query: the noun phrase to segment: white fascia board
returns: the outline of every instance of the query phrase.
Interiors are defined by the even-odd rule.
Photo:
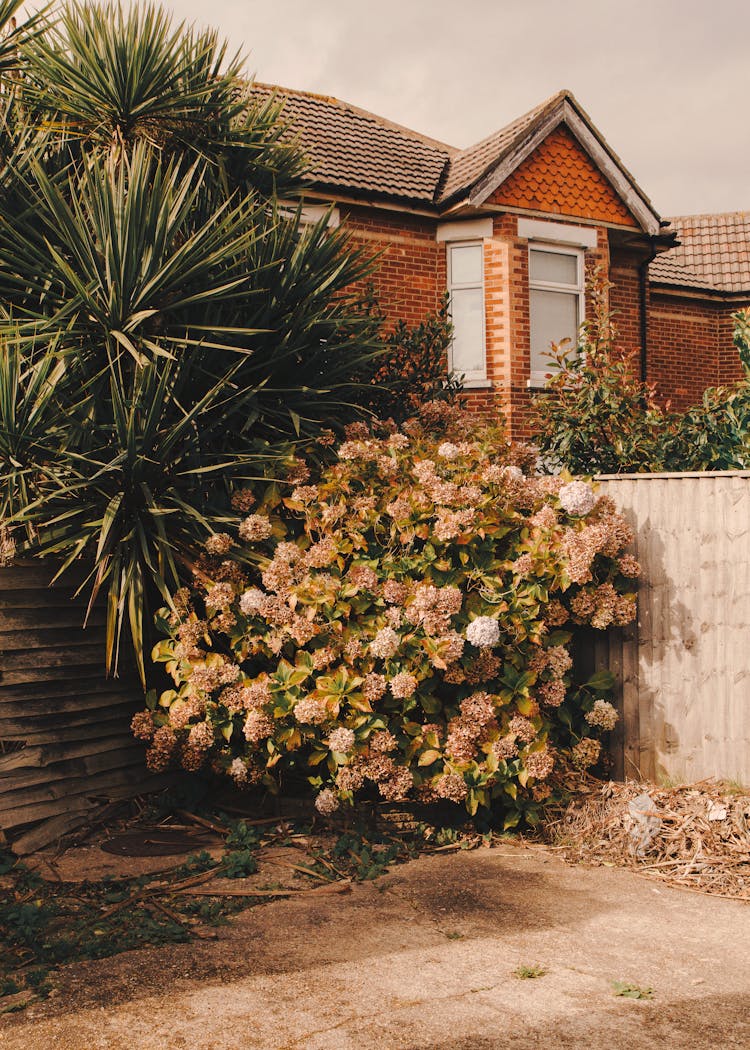
[[[340,224],[340,213],[339,208],[324,204],[303,204],[301,208],[300,220],[302,225],[311,225],[319,222],[328,214],[328,228],[337,228]],[[298,203],[293,201],[279,201],[279,210],[286,217],[291,218],[297,213]]]
[[[448,222],[439,224],[436,231],[437,242],[473,240],[479,240],[493,237],[493,218],[478,218],[469,220]]]
[[[525,218],[518,218],[518,235],[522,238],[533,240],[570,245],[585,248],[595,248],[597,244],[597,233],[595,228],[585,227]]]

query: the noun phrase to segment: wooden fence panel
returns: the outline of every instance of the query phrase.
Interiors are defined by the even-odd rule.
[[[611,476],[599,480],[637,532],[633,550],[642,566],[637,626],[610,637],[607,658],[620,677],[622,731],[614,744],[625,775],[691,781],[713,776],[750,784],[750,472]],[[597,666],[606,665],[600,655]]]
[[[0,570],[0,831],[13,837],[44,820],[48,824],[21,838],[36,847],[85,819],[101,799],[138,794],[158,784],[145,768],[143,745],[133,739],[128,726],[133,713],[143,704],[140,684],[133,672],[110,680],[104,676],[104,618],[102,609],[95,609],[83,629],[87,598],[73,594],[84,575],[69,576],[50,583],[55,567],[40,561],[24,561]]]

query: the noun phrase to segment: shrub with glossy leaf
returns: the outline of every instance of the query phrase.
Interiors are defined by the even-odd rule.
[[[149,742],[148,761],[155,770],[176,762],[191,770],[208,767],[241,785],[261,783],[275,791],[288,775],[308,777],[324,814],[364,794],[384,799],[453,800],[469,809],[497,804],[510,827],[548,796],[569,767],[596,764],[602,733],[612,728],[617,714],[605,698],[612,678],[602,674],[583,685],[574,681],[569,646],[574,623],[601,628],[629,622],[634,615],[636,562],[622,553],[631,533],[610,502],[584,483],[525,475],[529,450],[509,448],[501,433],[443,403],[431,403],[402,427],[352,424],[334,462],[312,483],[299,462],[289,483],[265,487],[238,532],[210,538],[191,591],[180,592],[162,618],[168,638],[153,651],[175,682],[134,719],[134,732]]]
[[[574,351],[562,345],[550,354],[554,369],[544,391],[536,397],[531,425],[544,462],[552,471],[563,468],[580,475],[673,471],[702,471],[746,469],[750,466],[750,309],[734,314],[734,339],[746,376],[733,386],[708,388],[699,404],[682,413],[673,413],[658,403],[656,385],[639,381],[636,354],[624,355],[615,349],[615,329],[605,301],[606,281],[591,289],[592,319],[583,325],[579,345]]]

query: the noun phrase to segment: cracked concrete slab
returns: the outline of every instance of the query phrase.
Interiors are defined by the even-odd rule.
[[[749,974],[750,910],[746,904],[665,887],[622,870],[570,866],[543,849],[504,845],[498,849],[428,856],[398,868],[376,882],[356,885],[348,895],[302,896],[251,909],[221,931],[219,940],[140,951],[63,969],[60,997],[0,1020],[2,1050],[468,1050],[554,1047],[599,1050],[649,1050],[663,1042],[673,1050],[750,1047]],[[613,980],[654,989],[651,1001],[614,996]],[[544,976],[521,981],[512,971],[524,966],[544,969]]]

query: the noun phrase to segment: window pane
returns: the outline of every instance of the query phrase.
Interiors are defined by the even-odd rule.
[[[578,285],[577,260],[577,255],[537,250],[530,251],[530,279],[561,284]]]
[[[451,314],[454,331],[452,349],[452,369],[458,373],[484,373],[483,335],[484,327],[484,320],[482,308],[482,295],[480,289],[461,289],[452,291],[451,302]]]
[[[451,283],[456,284],[462,284],[471,283],[480,284],[483,278],[482,267],[482,254],[483,250],[481,245],[451,247]]]
[[[572,340],[571,348],[575,347],[578,327],[578,298],[577,294],[537,290],[532,289],[530,293],[531,351],[531,372],[551,372],[553,368],[552,362],[545,355],[550,353],[550,343],[558,343],[566,337]]]

